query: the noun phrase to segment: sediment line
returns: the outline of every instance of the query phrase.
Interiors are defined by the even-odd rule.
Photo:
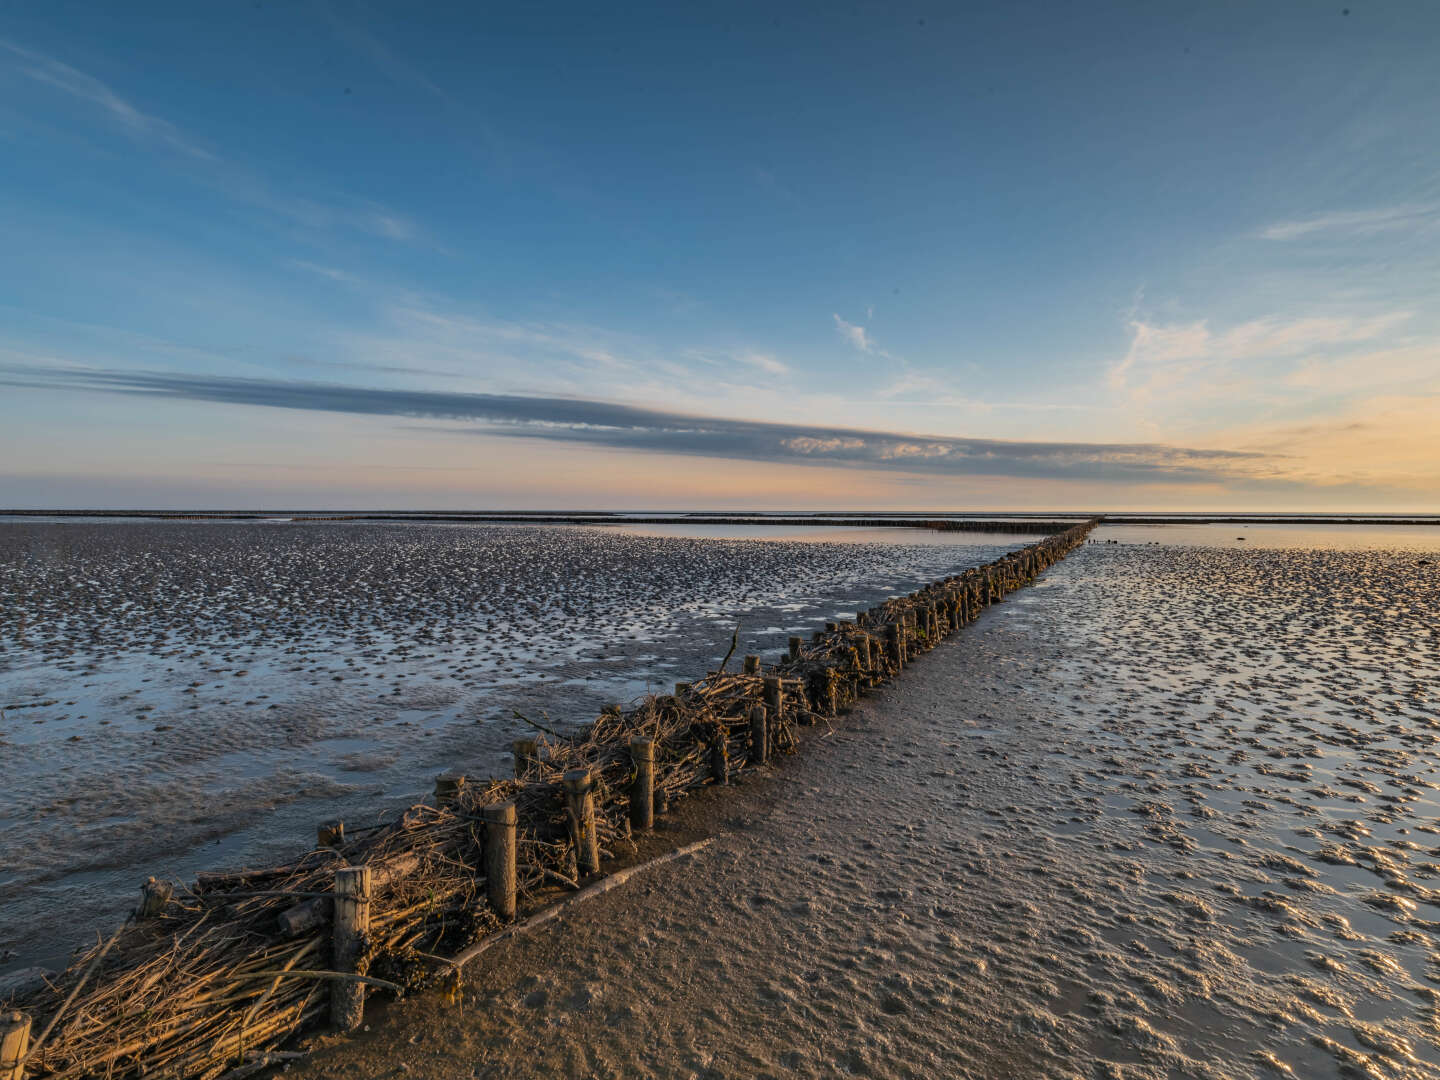
[[[347,833],[339,821],[319,826],[317,848],[280,867],[200,874],[191,885],[148,880],[137,912],[105,943],[79,953],[68,969],[38,988],[11,994],[13,1013],[0,1015],[0,1078],[215,1077],[251,1070],[287,1038],[327,1017],[346,1030],[361,1023],[367,986],[415,988],[455,974],[451,959],[514,922],[518,906],[532,909],[580,889],[615,851],[687,793],[797,748],[796,727],[834,716],[868,690],[898,675],[913,656],[928,650],[1073,550],[1097,523],[1092,519],[1001,557],[860,613],[854,621],[829,623],[809,641],[791,637],[788,656],[770,668],[748,655],[737,673],[720,670],[623,711],[616,705],[572,736],[542,735],[515,741],[516,778],[473,784],[460,772],[437,778],[435,804],[414,805],[395,821]]]

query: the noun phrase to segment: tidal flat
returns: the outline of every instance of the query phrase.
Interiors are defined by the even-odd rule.
[[[1211,546],[1177,526],[1130,536],[1103,528],[1032,588],[1013,594],[828,728],[811,729],[797,755],[742,775],[733,789],[708,789],[661,823],[654,850],[713,834],[712,847],[593,902],[593,907],[490,953],[447,998],[431,993],[376,1013],[370,1033],[334,1044],[322,1039],[294,1075],[309,1077],[827,1077],[1044,1077],[1059,1080],[1234,1080],[1262,1077],[1440,1078],[1440,641],[1440,536],[1421,529],[1385,546]]]
[[[71,950],[123,919],[147,875],[186,880],[202,869],[265,864],[309,847],[322,820],[364,824],[425,796],[437,772],[459,768],[479,778],[510,773],[509,741],[535,732],[519,716],[559,731],[591,720],[600,709],[715,668],[739,626],[736,654],[782,651],[787,637],[1023,545],[1034,536],[881,530],[727,531],[723,535],[677,536],[675,528],[92,521],[0,523],[0,747],[7,761],[0,801],[0,971],[37,963],[60,967]]]

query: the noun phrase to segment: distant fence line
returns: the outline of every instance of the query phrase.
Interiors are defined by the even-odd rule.
[[[0,1015],[0,1080],[155,1077],[238,1080],[266,1065],[284,1039],[327,1018],[343,1031],[362,1023],[365,996],[378,988],[399,993],[449,975],[515,917],[519,900],[536,903],[579,888],[615,851],[687,793],[796,749],[796,726],[835,715],[870,689],[898,675],[908,662],[1067,555],[1095,526],[1092,520],[863,612],[853,621],[831,622],[809,640],[790,637],[788,655],[772,667],[746,655],[738,672],[717,671],[625,710],[615,705],[573,736],[543,733],[514,742],[515,778],[474,783],[458,771],[437,778],[434,804],[417,804],[393,822],[347,832],[341,821],[320,824],[315,848],[282,866],[202,874],[189,886],[149,879],[137,910],[109,939],[79,953],[66,971],[10,995],[9,1012]]]

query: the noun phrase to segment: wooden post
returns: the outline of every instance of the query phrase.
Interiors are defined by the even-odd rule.
[[[0,1015],[0,1080],[24,1080],[24,1061],[29,1051],[31,1020],[30,1015],[17,1011],[11,1011]]]
[[[465,785],[467,777],[464,773],[452,771],[440,774],[436,779],[434,793],[438,805],[445,806],[457,800]]]
[[[709,739],[709,758],[711,771],[715,784],[723,786],[729,784],[728,729],[724,723],[718,721],[708,726],[707,734]]]
[[[538,764],[538,741],[533,738],[520,738],[512,741],[512,752],[514,759],[514,771],[517,779],[525,778],[532,766]]]
[[[173,884],[150,877],[141,885],[141,900],[136,912],[137,919],[148,919],[157,917],[162,914],[173,894]]]
[[[674,696],[677,700],[677,704],[680,704],[680,699],[687,695],[692,687],[692,683],[688,682],[676,682],[674,689]]]
[[[764,703],[769,712],[769,717],[773,719],[778,723],[781,718],[782,706],[782,685],[779,676],[765,677],[763,688]]]
[[[761,657],[757,655],[745,655],[743,665],[743,673],[749,675],[760,674]]]
[[[886,625],[887,643],[891,661],[897,671],[904,667],[905,657],[903,641],[901,635],[901,627],[899,623],[891,622]]]
[[[517,883],[516,856],[518,815],[516,805],[512,800],[484,805],[482,815],[485,827],[484,840],[484,852],[488,899],[491,906],[502,920],[510,920],[515,916]]]
[[[824,701],[826,714],[837,717],[839,708],[839,699],[838,690],[839,678],[834,668],[826,668],[824,679]]]
[[[767,711],[764,705],[756,705],[751,707],[749,714],[750,730],[750,759],[753,763],[760,764],[766,763],[768,759],[768,750]]]
[[[371,880],[371,867],[363,865],[337,868],[334,878],[333,962],[336,971],[354,974],[357,963],[363,954],[368,933]],[[331,1022],[340,1031],[354,1031],[363,1021],[365,985],[357,982],[336,981],[331,984]]]
[[[595,827],[593,800],[591,796],[592,783],[589,771],[582,769],[568,771],[564,774],[563,783],[570,822],[571,835],[575,845],[578,872],[583,875],[598,873],[600,867],[598,840]]]
[[[802,638],[798,636],[790,636],[788,639],[788,646],[789,656],[792,661],[798,659],[803,642]]]
[[[344,824],[341,819],[320,823],[317,827],[317,848],[337,848],[344,844]]]
[[[636,769],[636,775],[630,791],[629,814],[632,830],[648,830],[653,828],[655,807],[654,790],[654,742],[651,737],[635,736],[629,739],[629,750]]]

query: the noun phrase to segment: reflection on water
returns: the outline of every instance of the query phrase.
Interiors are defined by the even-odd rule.
[[[1399,526],[1373,525],[1269,524],[1179,524],[1149,525],[1105,524],[1091,534],[1094,541],[1114,540],[1124,544],[1152,544],[1219,547],[1286,548],[1325,550],[1392,550],[1440,552],[1440,525]]]
[[[683,523],[602,526],[607,529],[629,535],[680,538],[715,539],[746,539],[858,544],[892,544],[938,546],[962,546],[1006,544],[1022,545],[1036,542],[1044,537],[1040,534],[999,534],[991,532],[942,531],[907,527],[878,528],[777,525],[738,525]]]

